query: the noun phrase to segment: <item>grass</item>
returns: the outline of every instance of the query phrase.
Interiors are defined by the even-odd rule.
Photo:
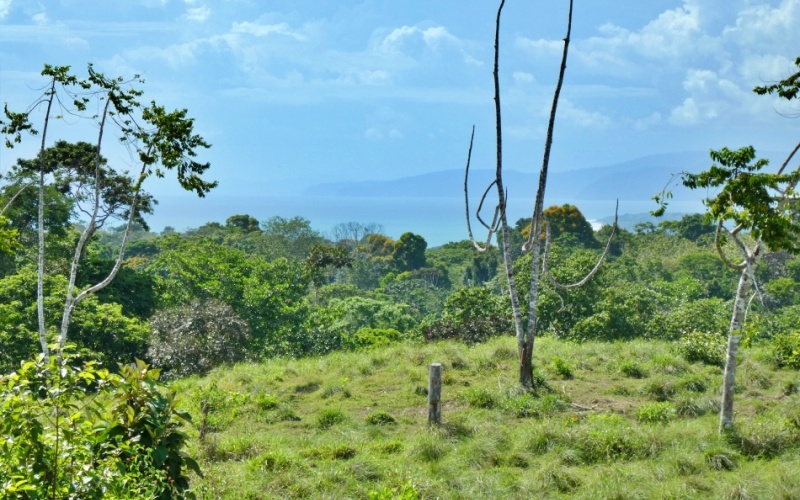
[[[674,345],[666,342],[568,343],[549,338],[538,339],[534,359],[541,388],[531,393],[520,390],[516,382],[517,360],[514,338],[499,338],[473,348],[455,343],[394,346],[362,353],[337,353],[321,358],[273,361],[217,369],[206,377],[174,381],[182,407],[194,414],[197,428],[202,425],[201,400],[208,401],[207,436],[201,443],[194,428],[190,452],[199,458],[205,477],[192,479],[199,498],[360,498],[368,499],[481,498],[800,498],[800,393],[795,389],[800,381],[797,370],[774,369],[758,347],[740,350],[735,432],[721,438],[717,433],[721,368],[685,360]],[[427,366],[435,361],[444,364],[442,426],[427,427]]]

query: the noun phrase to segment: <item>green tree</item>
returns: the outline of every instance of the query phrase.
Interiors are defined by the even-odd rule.
[[[248,233],[256,231],[260,231],[259,224],[257,219],[248,215],[234,215],[226,218],[226,227],[230,227],[237,228],[244,232]]]
[[[410,232],[406,232],[395,242],[391,257],[392,266],[397,270],[401,272],[406,271],[413,271],[421,268],[426,267],[426,260],[425,251],[427,247],[427,243],[423,237]]]
[[[773,173],[761,171],[769,162],[765,159],[756,159],[755,148],[748,146],[735,150],[724,148],[709,152],[713,163],[709,169],[698,174],[682,173],[679,178],[683,185],[691,189],[715,189],[717,194],[704,200],[707,219],[716,225],[716,248],[720,257],[726,265],[740,273],[739,281],[734,299],[727,346],[722,407],[720,415],[720,433],[733,428],[733,407],[736,359],[750,294],[754,289],[759,295],[754,269],[768,248],[774,251],[785,250],[794,253],[800,252],[800,221],[797,216],[796,188],[800,175],[800,167],[792,171],[786,169],[800,147],[799,143],[777,171]],[[796,99],[800,86],[800,71],[776,84],[754,88],[755,92],[761,95],[775,93],[789,100]],[[724,251],[721,241],[727,236],[732,240],[739,252],[740,262],[733,262]],[[655,214],[662,215],[667,205],[668,191],[654,197],[661,205]],[[748,232],[754,243],[748,244],[741,236]],[[800,57],[795,62],[800,68]],[[726,223],[734,226],[728,230]]]
[[[150,197],[142,189],[143,182],[150,176],[162,177],[167,169],[176,172],[179,184],[203,197],[217,183],[204,181],[201,176],[210,166],[195,160],[199,150],[211,146],[193,131],[194,123],[185,110],[168,111],[154,102],[143,106],[138,100],[144,93],[134,87],[143,81],[137,76],[129,80],[107,77],[89,65],[86,78],[81,79],[70,73],[70,67],[45,65],[42,74],[48,81],[44,91],[26,111],[16,112],[4,107],[5,119],[0,130],[5,135],[8,148],[20,142],[24,133],[39,134],[32,121],[38,109],[44,108],[38,157],[32,162],[30,172],[38,191],[37,216],[38,249],[37,262],[37,312],[39,340],[45,358],[50,357],[44,310],[43,284],[45,272],[45,192],[48,186],[69,187],[68,191],[87,221],[75,247],[70,269],[57,341],[57,355],[64,348],[75,307],[92,294],[104,288],[114,279],[122,264],[128,234],[132,225],[148,207]],[[77,272],[87,246],[97,230],[112,219],[126,220],[126,229],[115,265],[104,279],[86,288],[77,288]],[[48,148],[47,137],[50,121],[64,115],[82,116],[94,122],[98,131],[95,144],[87,148],[82,142],[72,147]],[[119,174],[109,167],[102,155],[103,139],[117,131],[117,139],[133,151],[139,162],[138,171],[131,175]],[[55,156],[56,161],[50,162],[50,156]]]

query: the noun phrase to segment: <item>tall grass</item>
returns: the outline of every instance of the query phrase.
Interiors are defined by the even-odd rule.
[[[535,393],[521,392],[516,383],[516,346],[513,338],[498,338],[472,348],[458,343],[403,344],[363,353],[337,353],[322,358],[272,361],[218,369],[205,377],[174,381],[182,403],[207,430],[203,439],[193,435],[193,453],[201,457],[205,476],[192,482],[200,498],[793,498],[800,498],[800,392],[792,390],[800,379],[796,370],[774,368],[759,348],[743,349],[735,433],[723,438],[716,435],[721,368],[683,359],[674,345],[664,342],[568,343],[549,338],[539,339],[534,360],[543,383]],[[444,363],[443,425],[427,427],[427,366],[434,362]],[[208,409],[204,418],[201,410],[204,399]]]

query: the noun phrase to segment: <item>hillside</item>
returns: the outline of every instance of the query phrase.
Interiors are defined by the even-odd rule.
[[[704,168],[709,161],[707,152],[683,152],[648,156],[629,161],[596,167],[565,170],[553,167],[549,176],[547,192],[548,199],[597,200],[648,200],[668,182],[672,175],[684,170],[694,171]],[[421,175],[399,178],[394,180],[326,183],[310,186],[306,191],[306,195],[350,197],[420,197],[463,198],[463,170],[446,170]],[[506,185],[519,194],[529,187],[534,190],[538,182],[538,172],[524,172],[507,168],[504,173]],[[488,170],[476,170],[471,173],[472,180],[470,187],[476,195],[483,190],[495,172]]]
[[[191,453],[199,457],[206,477],[193,482],[201,498],[785,498],[800,497],[800,400],[798,372],[772,368],[769,349],[752,347],[741,352],[736,435],[721,439],[717,433],[720,367],[685,360],[674,344],[644,341],[572,344],[548,338],[539,339],[534,359],[547,386],[534,395],[517,391],[515,340],[506,336],[472,348],[459,343],[405,344],[359,353],[336,353],[325,357],[297,360],[278,360],[218,369],[206,377],[175,381],[181,403],[207,432],[202,442],[194,430]],[[428,428],[426,421],[427,366],[434,361],[444,363],[443,426]],[[209,403],[206,417],[200,409],[203,399]]]

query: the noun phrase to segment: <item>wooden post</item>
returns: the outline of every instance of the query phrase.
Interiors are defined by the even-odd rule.
[[[428,408],[428,425],[436,424],[437,425],[441,423],[441,399],[442,377],[443,365],[440,363],[432,363],[429,368]]]

